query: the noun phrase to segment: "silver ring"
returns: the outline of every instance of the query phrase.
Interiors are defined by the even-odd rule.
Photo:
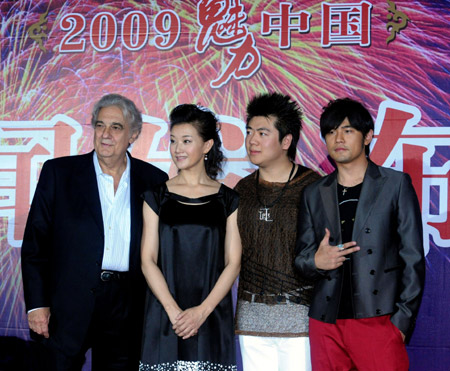
[[[338,244],[337,246],[339,250],[344,250],[344,245],[342,244]]]

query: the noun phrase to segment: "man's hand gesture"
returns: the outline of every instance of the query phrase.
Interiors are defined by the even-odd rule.
[[[355,241],[345,243],[337,246],[333,246],[329,244],[330,232],[326,227],[325,229],[325,235],[321,242],[317,251],[315,255],[315,264],[318,269],[325,270],[332,270],[337,268],[341,266],[346,259],[346,256],[352,253],[360,250]]]

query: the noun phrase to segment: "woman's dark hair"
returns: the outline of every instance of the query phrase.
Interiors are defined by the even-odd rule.
[[[358,131],[362,133],[364,139],[370,130],[374,130],[374,122],[369,112],[360,102],[347,98],[343,98],[330,101],[328,105],[323,108],[323,112],[320,118],[320,131],[323,138],[332,130],[334,130],[339,127],[346,118],[347,118],[351,126]],[[366,156],[369,156],[370,149],[370,145],[366,145],[365,150]]]
[[[222,172],[222,163],[225,159],[221,147],[222,143],[219,136],[220,126],[219,122],[215,114],[207,108],[199,105],[189,104],[181,104],[174,108],[169,115],[170,129],[171,129],[178,124],[190,124],[194,126],[204,142],[212,139],[214,143],[207,155],[205,161],[205,167],[207,175],[212,179],[216,179],[217,175]]]

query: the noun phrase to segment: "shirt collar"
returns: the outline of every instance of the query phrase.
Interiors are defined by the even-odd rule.
[[[97,177],[101,175],[109,175],[103,172],[99,163],[98,157],[95,151],[94,150],[93,159],[95,172]],[[127,163],[126,168],[121,178],[122,179],[128,180],[130,175],[130,159],[128,153],[126,153],[127,159]]]

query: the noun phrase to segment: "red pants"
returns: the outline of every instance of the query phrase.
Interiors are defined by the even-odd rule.
[[[390,320],[390,315],[363,319],[347,319],[337,320],[335,324],[324,323],[310,318],[309,323],[312,371],[347,371],[351,370],[368,371],[407,371],[409,366],[408,356],[400,331]]]

